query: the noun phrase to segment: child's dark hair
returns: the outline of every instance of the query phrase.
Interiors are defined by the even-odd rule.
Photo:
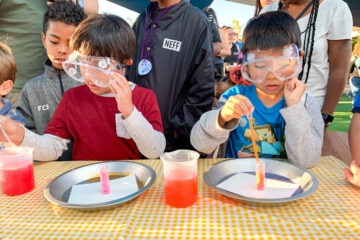
[[[0,84],[7,80],[11,80],[14,82],[16,77],[16,73],[17,69],[14,57],[13,56],[10,47],[6,44],[2,42],[0,42]]]
[[[56,22],[62,22],[69,25],[78,26],[87,16],[81,7],[75,4],[70,0],[63,0],[61,1],[56,1],[51,4],[48,9],[44,15],[43,24],[43,33],[46,34],[46,32],[49,26],[49,21]]]
[[[320,0],[313,0],[312,3],[312,9],[310,14],[307,26],[304,32],[300,34],[305,33],[303,45],[304,54],[302,66],[303,71],[299,74],[298,78],[303,81],[304,72],[304,68],[306,63],[308,64],[306,72],[306,75],[303,82],[307,83],[311,66],[312,55],[314,46],[315,33],[316,29],[316,22],[319,8]],[[278,10],[282,9],[283,5],[281,1],[279,1]]]
[[[262,14],[257,17],[252,19],[247,25],[244,31],[243,36],[243,42],[242,53],[245,54],[250,51],[255,50],[259,50],[278,49],[291,44],[296,44],[300,49],[301,43],[301,37],[300,30],[296,21],[288,14],[280,11],[274,12],[269,12]]]
[[[135,34],[127,22],[120,17],[113,15],[101,14],[103,15],[96,15],[83,21],[76,29],[70,40],[70,46],[72,50],[76,50],[91,56],[111,57],[115,60],[121,63],[125,60],[133,58],[135,50],[136,42]]]

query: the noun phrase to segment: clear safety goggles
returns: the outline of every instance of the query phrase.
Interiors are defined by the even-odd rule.
[[[243,56],[242,66],[241,71],[244,78],[254,83],[259,83],[263,82],[267,75],[271,72],[280,80],[284,81],[298,76],[301,71],[302,67],[302,63],[301,61],[298,47],[294,44],[282,49],[284,50],[281,56],[260,57],[262,51],[258,51],[254,53],[248,53]]]
[[[120,70],[127,65],[120,63],[108,57],[98,57],[83,55],[77,52],[73,52],[73,53],[69,55],[68,59],[62,63],[64,71],[72,78],[80,82],[85,82],[86,79],[90,80],[99,87],[108,87],[113,80],[110,74],[112,70]]]

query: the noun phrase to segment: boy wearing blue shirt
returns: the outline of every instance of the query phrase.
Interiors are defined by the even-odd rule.
[[[250,86],[235,86],[223,94],[214,109],[202,115],[201,119],[194,126],[191,133],[191,142],[194,147],[201,152],[210,153],[220,145],[218,157],[254,157],[254,146],[252,146],[248,117],[252,114],[257,144],[256,148],[260,155],[266,157],[276,157],[287,156],[290,161],[297,165],[308,168],[312,167],[320,160],[323,137],[324,125],[321,113],[321,109],[316,100],[305,92],[306,85],[295,77],[301,72],[301,54],[298,48],[301,42],[299,27],[294,19],[286,13],[280,12],[269,12],[250,21],[245,29],[243,37],[243,51],[242,76],[255,84]]]

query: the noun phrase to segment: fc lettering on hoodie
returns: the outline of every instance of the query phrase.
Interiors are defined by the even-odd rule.
[[[38,105],[37,107],[38,111],[45,111],[49,110],[49,105],[47,104],[43,105]]]

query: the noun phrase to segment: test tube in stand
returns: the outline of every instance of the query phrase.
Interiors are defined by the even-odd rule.
[[[105,166],[100,166],[100,180],[101,184],[102,194],[108,194],[110,193],[109,176],[108,172],[108,168],[105,164]]]

